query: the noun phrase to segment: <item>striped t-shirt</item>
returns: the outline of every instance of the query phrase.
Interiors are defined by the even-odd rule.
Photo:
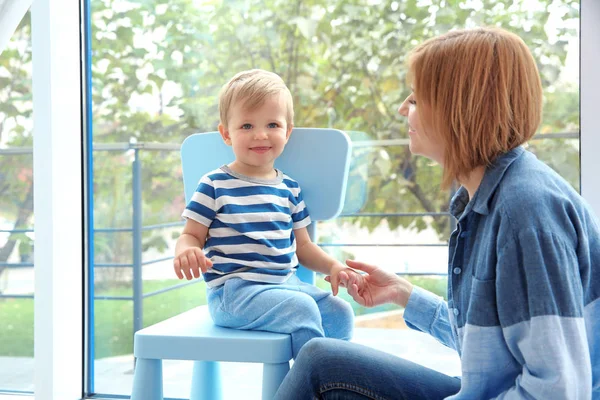
[[[202,177],[194,194],[182,215],[209,227],[207,238],[204,248],[207,256],[214,264],[203,276],[209,288],[223,284],[225,280],[235,277],[258,282],[281,283],[286,281],[294,272],[298,264],[295,238],[293,230],[306,227],[311,221],[303,200],[301,190],[297,182],[278,170],[276,178],[271,180],[258,179],[238,174],[225,165]]]

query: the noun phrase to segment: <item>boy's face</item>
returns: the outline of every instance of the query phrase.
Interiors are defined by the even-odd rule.
[[[236,159],[230,166],[234,171],[246,175],[267,178],[272,177],[274,161],[282,152],[294,126],[286,124],[286,103],[283,95],[274,95],[266,98],[263,104],[256,109],[248,110],[243,107],[243,102],[238,102],[232,105],[227,127],[219,124],[219,130],[226,144],[232,146]]]

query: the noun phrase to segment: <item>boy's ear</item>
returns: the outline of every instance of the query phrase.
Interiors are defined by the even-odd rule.
[[[231,146],[232,144],[229,132],[224,126],[224,125],[220,123],[218,126],[219,133],[221,134],[222,138],[227,145]]]
[[[290,124],[287,129],[286,136],[286,142],[288,141],[291,135],[294,125],[292,124]]]

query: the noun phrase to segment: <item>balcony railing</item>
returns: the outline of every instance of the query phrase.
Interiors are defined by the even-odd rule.
[[[183,221],[149,225],[143,226],[142,203],[142,163],[140,157],[140,151],[179,151],[179,144],[134,143],[119,143],[115,144],[100,144],[94,145],[94,152],[118,152],[133,151],[133,161],[131,165],[132,179],[132,227],[120,228],[100,228],[94,229],[94,233],[132,232],[132,263],[94,263],[93,268],[133,268],[132,284],[133,288],[133,296],[125,296],[94,295],[93,300],[133,301],[133,329],[134,333],[142,328],[143,304],[143,299],[188,286],[200,282],[197,280],[178,284],[148,293],[143,292],[142,268],[145,266],[172,259],[172,256],[142,261],[142,232],[184,226]],[[403,217],[446,216],[450,218],[450,214],[442,212],[396,213],[358,213],[343,214],[339,217],[356,217],[360,218],[373,217]],[[380,147],[405,146],[409,144],[409,139],[395,139],[374,141],[366,140],[352,143],[354,148],[367,147]],[[532,139],[579,139],[579,132],[538,134]],[[10,148],[0,150],[0,156],[32,154],[32,148]],[[406,244],[398,243],[377,245],[381,247],[400,247],[404,246],[419,247],[444,247],[447,243],[421,244]],[[35,266],[32,262],[0,262],[0,269],[5,268],[30,268]],[[317,243],[323,247],[350,247],[373,246],[367,243]],[[33,228],[28,229],[2,229],[0,233],[16,234],[21,233],[33,233]],[[34,294],[0,294],[0,298],[34,298]],[[422,275],[415,272],[403,272],[402,275]],[[451,222],[450,231],[455,226]],[[89,244],[93,246],[93,237]],[[436,273],[427,273],[428,276]]]

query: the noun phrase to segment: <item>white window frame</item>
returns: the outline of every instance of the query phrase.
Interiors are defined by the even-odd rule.
[[[34,310],[35,398],[42,400],[51,399],[80,400],[83,393],[83,314],[84,242],[83,225],[84,221],[82,119],[81,48],[80,1],[66,0],[33,0],[32,7],[33,113],[34,126],[33,147],[34,163],[35,267],[35,300]]]
[[[597,72],[600,61],[600,2],[596,0],[580,0],[580,19],[580,151],[581,173],[581,194],[590,203],[596,214],[600,218],[600,114],[597,109],[600,102],[600,76]]]

